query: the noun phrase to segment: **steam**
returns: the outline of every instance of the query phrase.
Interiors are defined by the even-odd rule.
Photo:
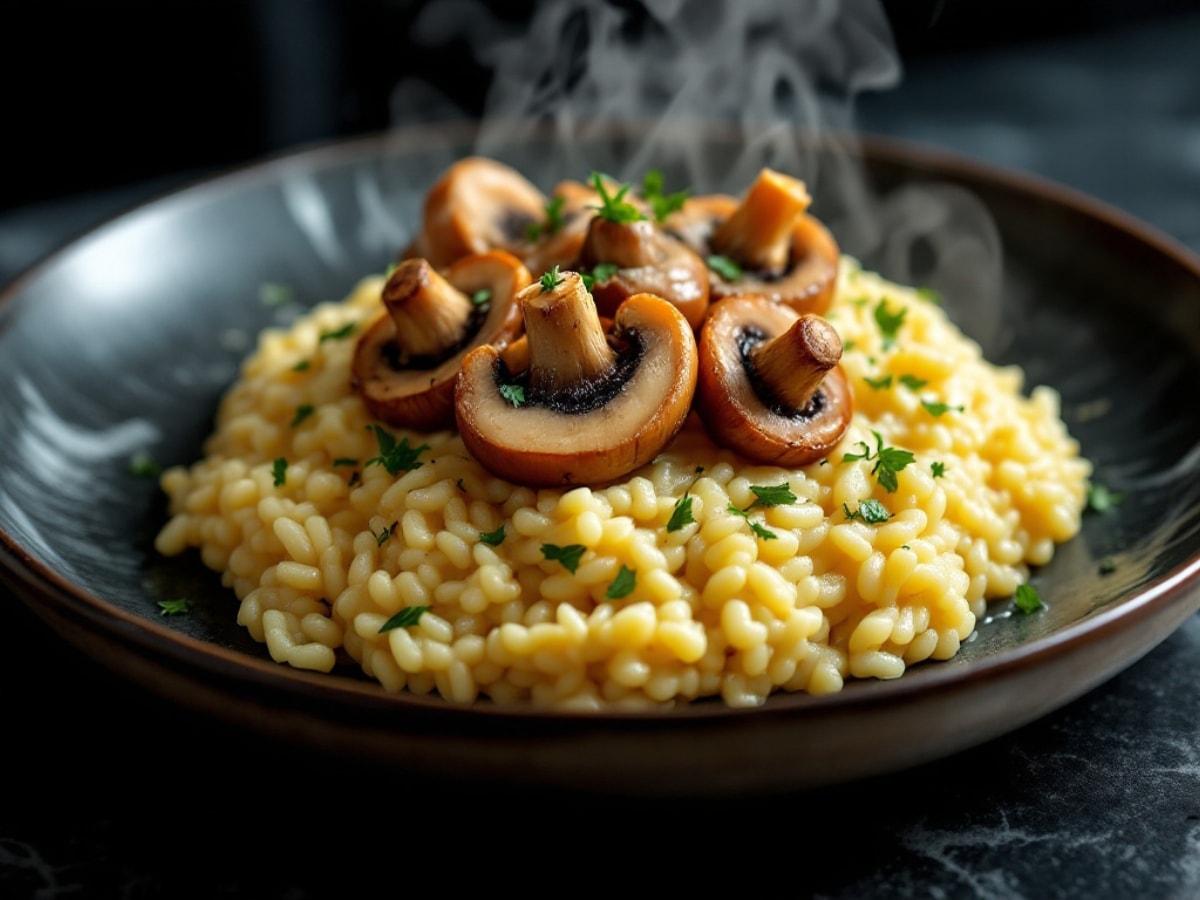
[[[885,196],[869,186],[857,152],[855,101],[865,92],[884,92],[898,85],[903,72],[887,18],[878,0],[703,0],[538,0],[527,21],[508,21],[477,0],[440,0],[427,6],[414,25],[412,40],[431,47],[465,44],[489,78],[474,152],[504,160],[518,146],[525,173],[546,190],[559,178],[583,179],[599,168],[624,181],[637,181],[651,167],[664,171],[669,189],[740,194],[765,165],[803,178],[817,199],[811,211],[832,228],[847,253],[887,263],[885,274],[910,285],[937,284],[945,295],[969,297],[967,332],[994,337],[998,308],[1000,247],[988,213],[973,197],[948,187],[910,188]],[[392,119],[398,125],[467,117],[435,83],[408,78],[392,92]],[[637,123],[637,140],[624,142],[611,158],[596,157],[614,123]]]

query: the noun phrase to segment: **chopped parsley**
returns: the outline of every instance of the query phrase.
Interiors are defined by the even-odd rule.
[[[1044,605],[1037,590],[1032,585],[1022,584],[1017,587],[1014,598],[1014,603],[1018,611],[1024,614],[1030,614],[1044,607]]]
[[[161,465],[154,460],[148,452],[140,451],[132,455],[128,464],[128,471],[133,475],[140,477],[153,478],[160,474],[162,470]]]
[[[926,380],[910,374],[904,374],[899,377],[899,382],[908,388],[915,391],[925,386],[928,382]]]
[[[727,507],[727,511],[732,514],[737,515],[745,519],[752,531],[761,538],[765,540],[777,539],[777,535],[766,527],[750,518],[748,509],[743,510],[731,503]]]
[[[526,227],[526,236],[529,241],[535,241],[543,236],[556,234],[562,227],[564,223],[563,209],[565,201],[564,196],[556,195],[545,204],[545,220],[540,223],[532,223]]]
[[[559,272],[559,266],[555,265],[541,276],[539,280],[543,292],[547,292],[551,291],[561,283],[562,277]]]
[[[664,180],[661,171],[652,168],[644,174],[642,186],[642,196],[650,206],[654,213],[655,220],[661,224],[671,213],[679,211],[683,206],[689,194],[686,190],[665,194],[663,190]]]
[[[157,601],[157,604],[160,609],[160,615],[174,615],[185,614],[190,611],[192,602],[185,598],[172,598]]]
[[[498,389],[501,396],[514,407],[519,407],[525,403],[525,394],[524,387],[520,385],[508,384],[501,384]]]
[[[258,294],[260,302],[264,305],[270,307],[279,307],[292,302],[294,298],[292,289],[285,285],[267,282],[260,285]]]
[[[298,362],[290,368],[292,372],[302,372],[308,370],[311,366],[311,360],[305,359]]]
[[[603,282],[614,276],[619,270],[619,266],[613,263],[599,263],[593,269],[591,274],[595,282]]]
[[[629,184],[623,184],[615,194],[610,194],[605,183],[604,177],[598,172],[593,172],[590,179],[593,186],[601,198],[601,205],[596,207],[598,216],[606,221],[615,224],[627,224],[639,221],[646,220],[646,216],[634,205],[624,199],[630,188]]]
[[[350,467],[357,466],[359,462],[356,458],[340,457],[334,459],[331,464],[335,467]]]
[[[860,502],[858,508],[852,512],[844,502],[843,511],[848,520],[858,519],[869,524],[879,524],[887,521],[893,516],[881,502],[873,498],[869,498]]]
[[[356,328],[355,322],[350,322],[338,329],[332,331],[322,332],[319,337],[318,343],[323,343],[330,340],[339,340],[344,339],[352,335]]]
[[[1098,512],[1109,512],[1124,499],[1124,493],[1112,491],[1103,484],[1089,482],[1087,489],[1087,504],[1089,508]]]
[[[942,298],[939,292],[934,289],[927,287],[918,287],[916,290],[917,295],[924,300],[935,305],[942,305]]]
[[[377,534],[372,531],[372,533],[376,540],[377,546],[382,546],[390,538],[398,524],[395,520],[391,525],[385,527]]]
[[[272,465],[273,481],[274,486],[279,487],[284,485],[286,481],[286,475],[288,467],[288,463],[285,458],[280,457],[274,460]]]
[[[753,505],[760,505],[766,507],[773,507],[784,504],[788,504],[796,502],[798,498],[791,490],[789,485],[785,483],[780,485],[765,486],[751,485],[750,490],[757,498]]]
[[[1111,557],[1105,557],[1100,563],[1098,569],[1099,574],[1106,575],[1113,573],[1117,567],[1116,561]]]
[[[945,464],[940,461],[932,461],[930,467],[932,477],[937,478],[943,477],[945,473]]]
[[[289,426],[295,428],[315,412],[315,407],[310,404],[304,404],[296,406],[295,414]]]
[[[478,307],[484,307],[488,305],[492,296],[492,290],[484,288],[475,292],[471,297],[471,303]]]
[[[706,261],[709,268],[727,281],[736,281],[742,278],[743,271],[740,265],[733,260],[723,255],[709,255]]]
[[[490,532],[479,532],[479,539],[480,541],[491,546],[499,546],[504,540],[506,535],[504,525],[502,524],[497,528]]]
[[[887,299],[882,299],[874,309],[874,318],[882,334],[884,347],[889,348],[893,346],[900,328],[904,321],[907,313],[907,308],[902,306],[895,314],[887,309]]]
[[[551,544],[542,544],[541,549],[544,558],[549,561],[557,561],[573,575],[576,571],[582,556],[586,549],[583,545],[575,544],[563,546]]]
[[[609,585],[605,593],[605,598],[611,600],[622,599],[632,593],[636,586],[636,571],[622,565],[617,575]]]
[[[677,531],[695,522],[692,513],[692,497],[687,493],[677,500],[666,528],[669,533]]]
[[[380,628],[378,633],[382,634],[393,629],[408,627],[418,623],[422,615],[429,610],[430,606],[413,606],[402,609],[387,620]]]
[[[873,452],[865,442],[860,441],[855,444],[863,448],[861,452],[843,454],[843,461],[863,460],[876,462],[871,471],[877,477],[878,483],[890,493],[896,491],[898,486],[897,474],[914,461],[915,457],[911,451],[884,446],[883,439],[879,432],[872,430],[876,443],[876,448]]]
[[[933,401],[922,399],[921,404],[924,409],[934,417],[939,417],[949,411],[963,412],[965,408],[961,405],[950,405],[943,402]]]
[[[873,389],[878,390],[892,387],[893,377],[890,373],[877,378],[863,377],[864,382]]]
[[[403,471],[409,471],[420,467],[424,464],[418,459],[419,455],[430,447],[423,444],[417,447],[410,447],[407,436],[398,442],[393,435],[377,424],[373,424],[367,427],[374,430],[379,448],[378,455],[366,461],[364,465],[381,464],[393,477]]]

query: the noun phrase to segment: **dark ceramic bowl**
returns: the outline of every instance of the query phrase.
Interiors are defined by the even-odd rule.
[[[0,574],[63,639],[110,668],[197,713],[316,749],[447,775],[609,791],[723,793],[817,786],[899,769],[973,746],[1058,708],[1133,663],[1200,607],[1200,420],[1192,410],[1200,373],[1200,263],[1168,240],[1118,212],[1051,184],[921,148],[863,137],[789,138],[784,159],[749,156],[744,141],[714,127],[645,142],[646,131],[613,126],[565,147],[529,128],[515,140],[478,143],[475,128],[464,125],[417,129],[305,150],[200,183],[122,215],[43,261],[6,291],[0,310]],[[814,212],[830,225],[845,250],[887,277],[940,290],[951,315],[994,362],[1022,364],[1029,383],[1058,388],[1067,424],[1096,468],[1095,480],[1125,497],[1115,511],[1087,513],[1083,529],[1033,579],[1048,607],[1035,615],[1013,617],[1002,603],[952,662],[918,665],[896,681],[852,683],[833,696],[780,695],[756,709],[730,709],[712,701],[657,714],[576,714],[448,705],[434,698],[389,694],[351,670],[323,676],[278,665],[235,622],[237,602],[195,558],[160,559],[151,544],[166,511],[155,481],[130,472],[130,457],[145,452],[164,465],[196,460],[219,399],[260,330],[316,302],[342,298],[363,274],[381,271],[413,234],[424,192],[450,161],[475,150],[512,163],[544,187],[600,169],[629,180],[652,165],[699,193],[743,190],[760,164],[793,170],[814,190]],[[164,617],[156,601],[181,595],[195,600],[189,615]],[[263,303],[264,288],[287,303]]]

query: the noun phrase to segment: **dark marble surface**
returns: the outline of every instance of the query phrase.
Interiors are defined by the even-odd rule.
[[[396,894],[433,883],[443,889],[489,883],[536,894],[636,884],[633,859],[645,862],[650,882],[690,888],[726,875],[743,886],[822,898],[1200,898],[1200,618],[1194,617],[1140,661],[1069,706],[985,745],[912,770],[821,791],[744,799],[664,801],[588,797],[433,782],[418,772],[354,767],[198,719],[119,679],[70,649],[6,592],[4,650],[0,657],[0,898],[237,897],[287,900],[364,895],[377,884]],[[860,127],[920,140],[1060,181],[1122,208],[1200,253],[1200,13],[1113,30],[929,58],[909,66],[898,88],[862,100]],[[174,182],[167,180],[0,213],[0,280],[7,281],[34,259],[97,220]],[[578,874],[549,879],[547,866]]]

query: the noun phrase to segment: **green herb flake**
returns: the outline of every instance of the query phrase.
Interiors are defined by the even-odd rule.
[[[868,524],[879,524],[887,521],[893,516],[881,502],[873,498],[869,498],[860,502],[857,510],[850,511],[847,504],[843,503],[843,511],[847,520],[858,519]]]
[[[185,598],[172,598],[157,601],[157,604],[160,609],[160,615],[177,615],[189,613],[193,602]]]
[[[878,390],[892,387],[893,377],[890,373],[877,378],[863,377],[864,382],[873,389]]]
[[[526,228],[526,236],[529,241],[536,241],[542,237],[555,234],[561,229],[565,222],[563,212],[565,201],[565,197],[557,194],[544,205],[545,219],[542,223],[531,223]]]
[[[742,279],[743,271],[740,265],[728,257],[721,255],[709,255],[706,261],[709,268],[727,281],[733,282]]]
[[[499,393],[504,399],[514,407],[519,407],[525,403],[525,394],[524,387],[520,385],[508,384],[501,384],[499,387]]]
[[[749,513],[749,509],[742,509],[730,503],[727,507],[727,511],[744,519],[755,534],[765,540],[777,539],[777,535],[759,523],[751,519]]]
[[[1124,493],[1113,491],[1103,484],[1089,482],[1087,489],[1087,504],[1090,509],[1101,513],[1108,512],[1115,508],[1125,497]]]
[[[315,407],[310,404],[303,404],[296,407],[294,416],[289,427],[296,428],[306,419],[315,413]]]
[[[848,352],[853,351],[857,343],[852,339],[843,342],[843,351]]]
[[[622,565],[617,575],[609,585],[605,593],[605,599],[614,600],[625,598],[633,592],[636,586],[636,571]]]
[[[574,574],[586,549],[583,545],[574,544],[565,546],[550,544],[542,544],[541,549],[544,558],[549,561],[558,561],[569,572]]]
[[[338,329],[331,331],[321,333],[317,343],[323,343],[330,340],[339,340],[344,339],[350,336],[355,332],[356,324],[351,322]]]
[[[916,292],[917,296],[927,302],[937,305],[942,305],[942,298],[940,293],[933,288],[925,287],[917,287]]]
[[[884,348],[893,347],[899,331],[907,315],[907,308],[901,306],[895,314],[887,309],[887,299],[882,299],[874,309],[874,318],[879,328],[883,338]]]
[[[153,478],[161,474],[162,467],[147,451],[138,451],[131,456],[128,463],[128,471],[133,475],[140,477]]]
[[[400,610],[386,621],[380,628],[378,633],[382,634],[397,628],[406,628],[417,624],[423,614],[429,611],[430,606],[411,606]]]
[[[1022,584],[1017,587],[1014,598],[1014,602],[1018,611],[1024,614],[1030,614],[1044,607],[1044,605],[1037,590],[1032,585]]]
[[[305,359],[298,362],[290,368],[292,372],[303,372],[308,370],[311,366],[311,360]]]
[[[471,297],[471,303],[477,307],[484,307],[488,305],[492,296],[492,290],[484,288],[475,292]]]
[[[926,380],[910,374],[903,374],[898,379],[900,383],[911,390],[918,390],[925,386],[928,382]]]
[[[921,406],[931,415],[935,417],[939,417],[949,411],[963,412],[965,408],[961,405],[951,405],[941,402],[921,399]]]
[[[1099,574],[1104,575],[1112,574],[1117,569],[1117,562],[1111,557],[1107,557],[1100,561],[1098,569]]]
[[[376,540],[378,546],[382,546],[392,535],[399,522],[395,520],[391,525],[383,528],[381,530],[378,534],[372,533]]]
[[[667,194],[663,192],[664,180],[661,171],[653,169],[646,172],[643,178],[642,189],[642,195],[653,211],[656,221],[661,223],[671,214],[681,210],[688,196],[688,192],[684,190]]]
[[[938,461],[932,461],[930,467],[932,477],[937,478],[943,477],[945,473],[945,463]]]
[[[288,463],[286,458],[280,457],[274,460],[272,465],[273,483],[276,488],[284,485],[286,481],[286,475],[288,467]]]
[[[875,462],[871,473],[877,477],[878,483],[890,493],[898,488],[897,474],[914,461],[915,457],[911,451],[884,446],[883,439],[879,432],[872,430],[876,443],[876,448],[873,452],[865,442],[858,441],[855,445],[863,448],[861,452],[843,454],[843,461],[865,460]]]
[[[366,461],[364,465],[381,464],[393,477],[401,472],[420,468],[423,464],[418,458],[421,453],[431,448],[424,444],[410,448],[407,436],[398,442],[394,436],[376,423],[367,427],[374,431],[379,449],[378,455]]]
[[[490,532],[479,532],[479,539],[480,541],[491,546],[498,546],[504,541],[506,534],[504,525],[502,524],[497,528]]]
[[[751,485],[750,489],[756,498],[755,505],[767,507],[773,507],[785,504],[795,503],[798,498],[791,490],[789,485],[785,483],[777,485],[767,486]]]
[[[596,282],[602,283],[613,277],[619,270],[619,266],[613,263],[599,263],[592,269],[592,276]]]
[[[259,299],[264,306],[273,307],[278,307],[286,305],[294,300],[293,290],[285,285],[267,282],[260,285],[258,293]]]
[[[666,527],[668,532],[675,532],[695,522],[692,512],[692,497],[687,494],[677,500]]]
[[[615,194],[610,194],[605,183],[605,178],[601,173],[593,172],[590,179],[592,185],[600,196],[601,204],[597,209],[598,216],[606,221],[616,224],[628,224],[646,219],[645,215],[634,205],[624,199],[630,188],[629,184],[622,184]]]
[[[562,279],[559,270],[559,266],[555,265],[549,270],[542,274],[539,280],[543,292],[547,292],[551,291],[561,283]]]
[[[358,465],[359,461],[355,458],[341,457],[339,458],[335,458],[332,462],[333,467],[353,467]]]

